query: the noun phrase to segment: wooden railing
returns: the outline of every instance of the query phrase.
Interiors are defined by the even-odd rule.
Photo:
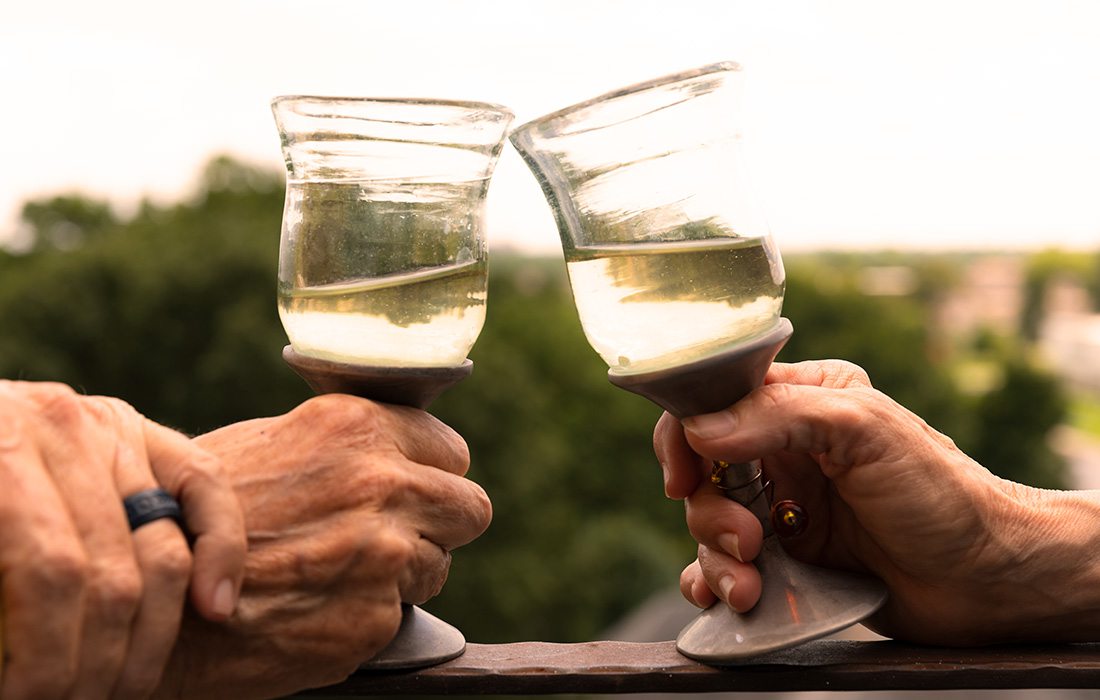
[[[1022,688],[1100,688],[1100,644],[989,647],[968,649],[921,647],[886,641],[863,642],[822,640],[764,657],[743,666],[719,668],[697,663],[678,654],[673,642],[640,643],[622,642],[594,642],[574,644],[531,642],[491,645],[469,644],[464,656],[433,668],[413,672],[357,673],[342,684],[302,694],[352,697],[387,694],[595,694],[652,692],[677,693],[753,691],[987,689]]]

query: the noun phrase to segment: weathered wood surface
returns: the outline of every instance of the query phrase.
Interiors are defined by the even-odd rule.
[[[920,647],[889,642],[859,642],[823,640],[755,660],[752,664],[718,669],[680,656],[672,642],[645,643],[603,642],[568,644],[529,642],[492,645],[469,644],[465,655],[439,666],[414,672],[357,673],[342,684],[306,693],[333,696],[361,696],[387,694],[517,694],[758,691],[1052,688],[1100,688],[1100,644],[994,647],[966,649]]]

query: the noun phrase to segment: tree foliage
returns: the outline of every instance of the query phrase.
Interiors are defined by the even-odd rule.
[[[440,399],[431,410],[467,437],[474,462],[470,475],[485,487],[494,503],[495,522],[485,536],[456,555],[450,582],[432,608],[461,627],[475,642],[517,639],[576,640],[590,638],[656,588],[670,586],[695,551],[683,525],[682,508],[664,498],[650,443],[657,408],[608,384],[605,367],[584,340],[566,284],[562,260],[495,256],[491,262],[487,325],[473,353],[475,373]],[[277,251],[284,199],[280,177],[221,157],[210,163],[195,198],[173,205],[143,204],[133,216],[121,220],[103,203],[72,194],[26,205],[25,221],[35,240],[26,255],[0,254],[0,377],[63,381],[87,392],[121,396],[154,419],[195,433],[233,421],[285,411],[311,394],[282,363],[279,351],[286,341],[275,311]],[[841,357],[863,364],[877,385],[1010,477],[1051,485],[1058,479],[1041,439],[1061,414],[1063,399],[1024,365],[1009,365],[1003,386],[974,405],[961,395],[931,349],[930,309],[950,270],[934,264],[915,293],[904,297],[867,297],[854,281],[858,260],[790,259],[786,311],[796,329],[782,359]]]
[[[1056,280],[1063,279],[1081,283],[1089,293],[1094,307],[1100,307],[1100,256],[1090,254],[1053,249],[1049,249],[1030,257],[1025,271],[1024,300],[1020,323],[1022,335],[1029,340],[1034,340],[1038,337],[1049,287]]]

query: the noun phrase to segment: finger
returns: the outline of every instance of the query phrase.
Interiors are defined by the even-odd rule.
[[[703,477],[706,470],[705,461],[691,449],[684,435],[683,428],[679,421],[666,412],[661,416],[654,430],[654,449],[662,469],[666,496],[675,499],[683,499],[695,491]]]
[[[162,519],[142,526],[133,533],[138,564],[143,576],[143,596],[131,629],[131,641],[126,658],[115,687],[115,698],[142,698],[150,696],[157,686],[173,649],[179,630],[190,577],[192,560],[185,540],[178,526],[170,520]]]
[[[789,384],[771,384],[758,389],[727,410],[683,420],[687,441],[695,451],[708,458],[736,462],[747,462],[781,452],[821,455],[821,467],[829,477],[854,464],[876,462],[887,453],[915,440],[925,441],[925,434],[913,435],[912,421],[905,421],[905,412],[885,396],[871,389],[859,388],[841,390]]]
[[[402,454],[411,461],[426,465],[460,476],[466,475],[470,465],[470,453],[465,440],[455,431],[433,416],[421,410],[400,406],[388,406],[388,420],[391,426],[390,436]]]
[[[491,522],[492,508],[488,497],[482,487],[468,479],[418,464],[408,465],[408,482],[394,491],[390,498],[394,516],[404,519],[410,530],[445,549],[450,550],[467,544],[482,534]]]
[[[114,696],[118,698],[147,698],[156,687],[173,648],[179,628],[191,572],[191,556],[185,537],[178,524],[169,519],[160,519],[141,526],[130,533],[136,562],[141,575],[141,597],[131,626],[128,650],[114,685]],[[97,402],[115,421],[114,433],[119,437],[113,470],[118,493],[127,496],[158,487],[149,463],[143,427],[144,418],[123,401],[101,397],[89,397],[89,401]]]
[[[862,368],[853,363],[841,360],[816,360],[790,364],[784,363],[773,363],[766,375],[765,384],[784,383],[818,386],[833,388],[868,387],[872,386],[869,376]]]
[[[394,448],[407,459],[461,476],[465,474],[470,464],[470,455],[465,441],[454,431],[434,417],[421,410],[408,407],[377,403],[369,400],[342,394],[326,394],[309,399],[280,420],[281,428],[295,434],[306,432],[307,439],[316,440],[318,435],[327,435],[332,445],[358,445],[365,450],[377,450],[383,444]]]
[[[64,697],[76,680],[88,561],[82,544],[67,509],[30,437],[31,428],[23,410],[6,397],[0,400],[0,527],[0,606],[4,611],[3,639],[5,655],[0,687],[0,697]]]
[[[730,499],[720,489],[708,483],[700,486],[685,502],[687,525],[694,539],[709,548],[721,551],[741,562],[751,561],[759,554],[763,540],[763,529],[757,517],[744,507]]]
[[[123,442],[109,412],[101,403],[77,395],[67,388],[37,386],[31,395],[42,421],[39,443],[45,464],[67,506],[77,532],[83,543],[88,562],[88,577],[75,698],[106,697],[114,687],[124,662],[130,639],[130,628],[142,596],[142,578],[136,561],[130,532],[113,475],[115,459]]]
[[[399,581],[401,600],[406,603],[423,604],[438,594],[446,582],[451,561],[451,553],[426,538],[417,538],[413,547],[413,553],[410,561]]]
[[[707,584],[714,594],[737,612],[746,612],[757,604],[762,588],[761,578],[755,566],[741,562],[722,552],[700,545],[699,550],[699,559],[700,567]]]
[[[244,574],[244,563],[247,545],[243,512],[232,487],[222,473],[219,460],[183,435],[148,420],[142,420],[148,458],[158,482],[180,502],[186,524],[193,541],[193,564],[191,582],[191,599],[197,611],[206,618],[215,621],[228,619],[235,611]]]
[[[680,590],[685,599],[697,607],[708,608],[718,600],[707,584],[702,572],[698,559],[687,566],[680,575]]]

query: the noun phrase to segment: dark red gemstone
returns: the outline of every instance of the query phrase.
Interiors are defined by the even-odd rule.
[[[790,500],[782,500],[773,505],[771,511],[771,520],[774,531],[781,537],[793,537],[801,534],[805,531],[808,524],[808,513],[797,503]]]

